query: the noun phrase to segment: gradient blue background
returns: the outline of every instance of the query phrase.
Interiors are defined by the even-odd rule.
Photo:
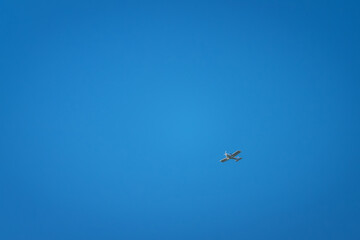
[[[360,21],[358,1],[250,1],[14,1],[0,2],[0,239],[131,239],[360,239],[360,94]],[[225,150],[230,151],[243,150],[243,161],[219,163]]]

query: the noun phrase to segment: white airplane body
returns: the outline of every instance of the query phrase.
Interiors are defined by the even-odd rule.
[[[226,151],[225,154],[226,158],[220,160],[220,162],[224,162],[230,160],[230,159],[234,159],[236,162],[242,159],[241,157],[234,157],[237,155],[240,153],[241,153],[241,151],[237,151],[232,154],[228,154]]]

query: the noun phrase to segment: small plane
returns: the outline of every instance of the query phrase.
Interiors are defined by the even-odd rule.
[[[230,160],[230,159],[234,159],[236,162],[242,159],[241,157],[234,157],[240,153],[242,152],[238,150],[239,151],[237,151],[232,154],[228,154],[225,150],[225,154],[226,158],[220,160],[220,162],[224,162]]]

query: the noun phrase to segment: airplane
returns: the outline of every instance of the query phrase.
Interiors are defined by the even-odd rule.
[[[224,162],[230,160],[230,159],[234,159],[236,162],[242,159],[241,157],[234,157],[240,153],[242,152],[238,150],[239,151],[237,151],[232,154],[228,154],[225,150],[225,154],[226,158],[220,160],[220,162]]]

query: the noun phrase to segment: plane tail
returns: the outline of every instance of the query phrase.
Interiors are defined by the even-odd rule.
[[[239,159],[238,157],[235,161],[237,162],[242,159],[241,156]]]

